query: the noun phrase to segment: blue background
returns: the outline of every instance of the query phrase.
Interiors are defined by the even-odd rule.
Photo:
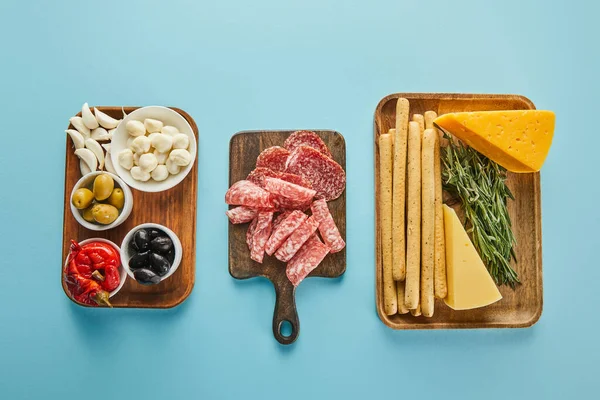
[[[598,147],[600,140],[597,124],[599,8],[590,1],[505,1],[492,3],[476,1],[211,1],[128,2],[108,1],[31,2],[10,0],[0,3],[0,180],[4,186],[0,190],[0,397],[7,399],[36,398],[219,398],[413,398],[559,398],[575,393],[592,395],[599,361],[598,271]],[[376,103],[386,94],[402,91],[441,92],[517,93],[530,97],[539,109],[553,109],[558,116],[554,142],[543,171],[544,313],[536,326],[523,330],[441,331],[392,331],[381,323],[375,311],[374,272],[372,121]],[[168,311],[90,310],[77,307],[66,298],[60,286],[65,127],[84,101],[102,105],[174,105],[193,115],[200,131],[196,286],[184,305]],[[347,144],[347,187],[348,263],[346,275],[338,280],[308,279],[296,292],[302,328],[298,342],[289,348],[278,345],[270,329],[275,295],[268,281],[235,282],[227,272],[227,225],[222,197],[227,188],[229,137],[238,130],[300,128],[332,128],[344,133]]]

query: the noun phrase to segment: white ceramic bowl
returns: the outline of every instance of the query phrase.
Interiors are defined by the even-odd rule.
[[[113,135],[111,143],[111,154],[113,165],[118,175],[131,187],[144,192],[158,192],[167,190],[179,184],[188,174],[194,165],[197,153],[197,145],[196,138],[192,129],[186,119],[177,112],[166,107],[158,106],[146,106],[138,109],[132,112],[124,118],[117,128]],[[179,132],[187,135],[189,139],[189,146],[188,150],[191,156],[191,163],[175,175],[170,175],[166,180],[159,182],[152,179],[145,182],[138,181],[132,178],[130,171],[122,167],[118,161],[118,156],[121,151],[127,148],[127,141],[130,136],[126,129],[127,122],[131,120],[137,120],[143,122],[145,118],[150,118],[160,120],[165,125],[173,126],[177,128]]]
[[[115,227],[123,223],[130,216],[133,206],[133,198],[131,190],[122,179],[115,175],[104,171],[95,171],[83,176],[74,186],[69,199],[71,211],[78,223],[88,229],[96,231],[104,231]],[[76,209],[71,200],[76,190],[82,187],[91,187],[96,176],[101,175],[102,174],[107,174],[111,176],[115,182],[115,187],[119,186],[123,190],[124,196],[124,206],[116,220],[110,224],[104,225],[89,222],[84,219],[82,214],[83,210]]]
[[[122,255],[121,258],[121,263],[119,267],[120,283],[118,287],[114,290],[109,293],[109,298],[111,298],[119,292],[123,286],[127,278],[127,274],[123,264]],[[88,243],[95,242],[100,242],[105,243],[110,245],[121,255],[121,249],[113,242],[103,238],[89,238],[91,239],[86,239],[78,243],[82,246]],[[67,263],[68,257],[65,261],[65,268]]]
[[[129,267],[128,261],[133,255],[135,253],[130,250],[129,243],[132,239],[135,232],[140,229],[154,228],[162,231],[169,236],[173,243],[175,254],[174,260],[168,273],[161,278],[161,282],[170,277],[177,269],[181,263],[183,250],[180,240],[174,232],[168,228],[162,225],[153,223],[145,223],[137,226],[130,230],[124,238],[122,243],[120,252],[121,256],[121,260],[126,272],[131,278],[135,280],[133,272]]]

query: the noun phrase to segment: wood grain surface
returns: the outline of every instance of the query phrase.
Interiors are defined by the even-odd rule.
[[[132,308],[168,308],[176,306],[185,300],[193,289],[195,278],[197,184],[197,157],[191,170],[183,181],[170,190],[156,193],[142,192],[132,189],[134,203],[132,213],[124,223],[106,231],[91,231],[78,224],[70,210],[70,194],[73,187],[80,178],[79,159],[75,156],[71,140],[66,134],[66,156],[63,241],[63,264],[68,254],[71,239],[78,241],[96,237],[108,239],[120,246],[125,235],[137,225],[150,222],[161,224],[171,229],[180,239],[183,250],[182,261],[176,272],[170,277],[157,285],[145,286],[128,277],[123,287],[111,300],[113,307]],[[116,119],[121,119],[123,116],[121,107],[96,107]],[[190,125],[198,141],[198,128],[192,117],[182,110],[170,107],[182,115]],[[69,294],[61,272],[61,281],[66,295],[80,306]],[[124,107],[125,112],[129,113],[140,107]]]
[[[534,103],[522,96],[514,95],[397,93],[387,96],[380,101],[376,109],[374,119],[375,178],[376,216],[375,221],[376,243],[376,301],[378,314],[385,325],[395,329],[447,329],[470,328],[507,328],[528,327],[537,322],[542,312],[543,305],[540,177],[539,173],[516,174],[508,173],[507,183],[516,199],[508,201],[508,209],[517,243],[515,249],[518,262],[510,263],[517,272],[522,283],[513,290],[506,285],[499,288],[504,299],[489,306],[472,310],[456,311],[451,309],[440,300],[436,300],[435,313],[432,318],[415,317],[410,314],[388,316],[383,312],[381,250],[378,222],[379,211],[377,205],[379,200],[378,135],[395,127],[396,100],[402,96],[410,101],[410,114],[423,113],[431,109],[440,115],[451,112],[524,109],[535,109]],[[458,205],[454,205],[462,219],[462,213]]]
[[[273,283],[276,294],[276,301],[273,319],[273,332],[276,339],[283,344],[291,344],[297,339],[300,329],[300,325],[295,302],[295,289],[286,276],[286,265],[275,258],[265,255],[262,265],[250,259],[250,255],[246,242],[246,232],[249,224],[234,225],[229,223],[229,271],[232,277],[239,279],[246,279],[256,277],[265,277]],[[295,131],[291,130],[283,131],[245,131],[235,134],[230,141],[230,154],[229,185],[246,178],[249,173],[255,168],[256,160],[261,151],[272,146],[282,146],[286,138]],[[312,271],[309,277],[321,277],[332,278],[341,276],[346,270],[346,248],[337,253],[328,255],[316,269]],[[315,132],[324,140],[331,152],[334,159],[345,169],[346,158],[344,138],[340,133],[328,130],[316,130]],[[332,215],[344,240],[346,239],[346,190],[339,198],[328,203]],[[281,334],[281,324],[287,320],[291,326],[291,333],[288,337]]]

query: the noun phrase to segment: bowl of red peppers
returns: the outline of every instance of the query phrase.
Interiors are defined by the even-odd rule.
[[[71,240],[70,251],[64,266],[63,277],[70,298],[78,303],[88,306],[104,306],[111,307],[110,298],[117,294],[124,284],[127,277],[127,274],[121,262],[120,249],[114,242],[101,238],[92,238],[78,242]]]

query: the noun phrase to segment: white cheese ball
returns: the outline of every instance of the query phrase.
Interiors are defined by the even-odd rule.
[[[175,164],[179,166],[184,167],[188,165],[191,161],[191,156],[189,152],[187,150],[183,149],[175,149],[170,152],[169,159]]]
[[[152,143],[153,138],[158,135],[160,135],[160,132],[155,132],[153,133],[152,133],[147,136],[150,140]]]
[[[149,133],[151,133],[160,132],[163,127],[163,123],[158,120],[149,118],[144,120],[144,122],[145,130]]]
[[[161,133],[164,134],[171,136],[173,136],[179,133],[178,129],[176,127],[172,126],[165,126],[161,129]]]
[[[159,165],[164,165],[166,162],[168,158],[169,154],[168,152],[162,153],[155,149],[153,153],[156,157]]]
[[[132,142],[130,148],[133,152],[138,153],[145,153],[149,151],[151,144],[150,140],[148,137],[144,136],[137,136]]]
[[[173,141],[173,137],[163,134],[157,134],[151,139],[151,143],[153,147],[157,150],[162,153],[170,151],[172,147]]]
[[[131,149],[131,145],[133,141],[136,137],[132,136],[128,136],[130,137],[128,138],[126,144],[127,148]]]
[[[169,174],[169,170],[168,172],[166,165],[158,165],[151,173],[151,177],[156,181],[163,181],[168,178]]]
[[[149,180],[151,176],[149,172],[143,170],[138,166],[134,166],[136,167],[131,168],[131,175],[133,179],[140,181],[145,182]]]
[[[166,167],[169,173],[175,175],[179,173],[180,171],[180,166],[179,166],[172,161],[169,157],[166,162]]]
[[[136,137],[145,135],[146,131],[144,124],[140,121],[134,120],[132,120],[127,122],[126,127],[127,132],[132,136]]]
[[[118,161],[120,166],[128,170],[130,170],[133,166],[133,152],[129,149],[125,149],[118,153]]]
[[[136,167],[137,166],[139,165],[139,161],[140,157],[143,153],[134,153],[133,156],[133,163]]]
[[[147,154],[142,154],[139,159],[139,163],[138,164],[141,169],[147,172],[150,172],[154,170],[158,164],[158,162],[156,156],[152,153],[145,153]]]
[[[178,149],[187,149],[189,145],[189,137],[185,134],[178,134],[173,137],[173,148]]]

